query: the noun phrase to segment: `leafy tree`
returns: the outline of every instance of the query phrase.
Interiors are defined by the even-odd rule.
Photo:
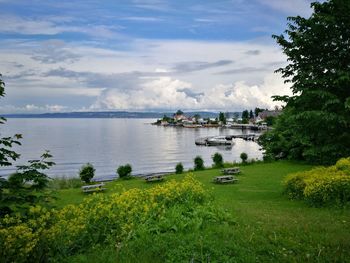
[[[184,112],[181,110],[177,110],[176,115],[183,115]]]
[[[243,163],[247,163],[246,162],[248,158],[248,157],[247,153],[243,152],[240,154],[240,157]]]
[[[223,167],[223,158],[221,154],[217,152],[212,156],[212,159],[215,165],[215,167]]]
[[[176,163],[175,172],[177,174],[182,174],[184,169],[183,165],[180,161],[177,165]]]
[[[254,114],[252,110],[250,110],[249,114],[249,118],[252,119],[254,118]]]
[[[226,118],[224,113],[222,112],[220,112],[219,115],[219,121],[223,123],[224,124],[226,124]]]
[[[86,183],[90,183],[91,179],[94,177],[95,169],[92,164],[88,163],[84,165],[80,168],[79,175],[82,181],[84,181]]]
[[[264,111],[264,109],[256,107],[254,110],[254,113],[255,117],[258,117],[259,113]]]
[[[49,181],[49,177],[41,171],[48,169],[55,164],[50,159],[52,156],[47,150],[39,160],[31,160],[27,162],[29,164],[17,166],[17,172],[9,176],[8,180],[3,181],[2,188],[3,191],[1,197],[0,216],[14,212],[20,212],[24,214],[26,213],[30,205],[34,205],[38,203],[46,203],[51,198],[50,194],[44,191]]]
[[[261,137],[261,143],[265,150],[266,154],[272,157],[281,157],[306,160],[310,162],[328,164],[333,163],[341,157],[350,155],[350,16],[350,0],[331,0],[323,3],[316,2],[311,4],[314,10],[313,14],[309,18],[295,17],[290,17],[285,35],[273,36],[281,47],[288,58],[289,63],[286,67],[278,69],[287,82],[291,83],[292,96],[275,96],[275,100],[282,101],[286,103],[283,113],[275,125],[275,129]]]
[[[204,170],[204,162],[201,156],[196,156],[194,159],[194,170]]]
[[[265,123],[266,121],[267,126],[273,126],[275,122],[276,118],[277,117],[271,116],[269,116],[265,118]]]
[[[125,164],[127,165],[122,166],[124,165],[118,167],[117,172],[120,178],[126,178],[130,176],[132,171],[132,166],[129,164]]]
[[[248,110],[244,110],[242,113],[242,119],[249,119],[249,114]]]

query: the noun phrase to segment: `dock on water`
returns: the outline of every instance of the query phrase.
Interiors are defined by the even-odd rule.
[[[259,137],[261,135],[257,134],[243,134],[239,135],[227,135],[225,136],[227,140],[238,139],[236,138],[242,139],[248,141],[256,141]]]
[[[227,141],[232,141],[232,139],[242,139],[246,141],[255,141],[259,138],[259,134],[241,134],[239,135],[228,135],[224,136]],[[216,137],[218,136],[212,136],[208,137],[204,137],[198,138],[195,140],[195,144],[197,145],[201,145],[208,146],[208,140],[212,138]]]

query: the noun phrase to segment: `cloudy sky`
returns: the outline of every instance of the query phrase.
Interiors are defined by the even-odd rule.
[[[184,110],[216,110],[233,111],[256,107],[272,108],[276,103],[271,100],[271,95],[291,94],[288,87],[274,70],[286,64],[286,58],[272,38],[271,34],[282,34],[286,27],[286,16],[309,16],[312,12],[309,0],[285,1],[281,0],[70,0],[0,0],[0,71],[6,84],[6,97],[0,100],[1,113],[121,110],[143,111]]]

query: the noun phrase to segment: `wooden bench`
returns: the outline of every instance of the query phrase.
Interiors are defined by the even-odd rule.
[[[103,187],[106,185],[103,183],[99,183],[101,184],[90,185],[82,186],[81,188],[84,193],[99,191],[103,191],[107,189]]]
[[[238,179],[231,175],[227,175],[225,176],[218,176],[213,179],[214,182],[217,183],[223,184],[230,183],[234,183],[238,181]]]
[[[164,180],[164,176],[162,175],[150,175],[145,177],[146,182],[151,182],[160,181]]]
[[[230,175],[239,174],[241,172],[239,167],[234,167],[232,168],[226,168],[221,170],[222,174],[226,175]]]

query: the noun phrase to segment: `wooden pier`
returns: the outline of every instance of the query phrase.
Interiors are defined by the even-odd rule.
[[[226,135],[225,138],[227,141],[231,141],[234,139],[242,139],[246,141],[256,141],[259,137],[261,135],[257,134],[242,134],[238,135]],[[208,141],[208,139],[216,137],[217,136],[212,136],[208,137],[204,137],[198,138],[195,140],[195,144],[198,145],[200,145],[209,146]]]
[[[227,140],[238,139],[236,138],[242,139],[248,141],[256,141],[259,137],[261,135],[257,134],[243,134],[239,135],[227,135],[226,138]]]

